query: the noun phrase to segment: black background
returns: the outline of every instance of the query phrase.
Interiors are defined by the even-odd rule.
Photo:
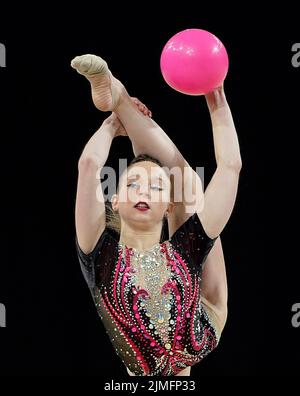
[[[1,120],[1,228],[0,303],[5,304],[7,312],[7,327],[0,329],[1,374],[93,374],[115,379],[126,373],[123,364],[115,354],[96,312],[88,289],[81,274],[75,251],[74,211],[77,175],[77,162],[84,145],[107,115],[96,110],[92,104],[88,82],[70,67],[70,60],[78,54],[95,53],[107,60],[113,73],[125,84],[130,94],[139,98],[152,110],[154,118],[168,133],[192,166],[205,166],[205,181],[209,181],[215,166],[210,120],[204,99],[186,96],[173,91],[163,80],[159,66],[161,50],[169,38],[179,31],[188,28],[201,28],[212,32],[222,40],[229,54],[230,66],[225,88],[238,131],[243,163],[237,202],[232,216],[222,235],[229,287],[229,317],[218,349],[192,369],[192,376],[286,374],[297,374],[299,370],[300,328],[293,328],[291,306],[299,301],[299,265],[297,240],[298,140],[299,89],[300,69],[291,65],[293,43],[300,42],[297,17],[292,6],[272,8],[265,12],[257,5],[244,4],[231,10],[213,4],[205,10],[202,4],[185,2],[179,6],[165,3],[160,6],[144,3],[122,6],[112,3],[104,5],[99,2],[69,6],[66,12],[46,8],[19,8],[1,13],[0,42],[7,46],[7,67],[0,69]],[[117,167],[119,158],[132,158],[131,145],[125,137],[119,137],[113,143],[108,164]]]

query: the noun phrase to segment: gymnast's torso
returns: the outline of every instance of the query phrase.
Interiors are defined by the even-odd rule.
[[[169,240],[155,244],[151,249],[141,252],[118,241],[118,235],[108,228],[104,230],[92,252],[84,255],[76,240],[77,253],[83,274],[91,292],[94,302],[115,350],[132,375],[146,376],[170,376],[185,372],[190,367],[199,362],[218,345],[218,336],[212,317],[202,303],[200,286],[203,264],[216,239],[212,239],[207,236],[197,215],[193,214],[172,236]]]

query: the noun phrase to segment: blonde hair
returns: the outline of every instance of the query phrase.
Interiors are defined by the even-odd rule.
[[[119,214],[113,210],[110,202],[109,202],[105,204],[106,210],[106,226],[119,234],[120,234],[121,228],[121,220]],[[132,161],[128,165],[127,169],[134,164],[139,162],[146,161],[154,162],[155,163],[161,167],[163,167],[163,166],[160,161],[153,157],[149,155],[145,154],[141,154],[135,157],[134,157]],[[161,241],[165,240],[166,238],[165,238],[167,231],[167,222],[165,218],[164,219],[161,236]],[[117,192],[118,194],[119,185],[117,188]]]
[[[121,226],[121,222],[119,214],[112,209],[111,203],[106,203],[106,223],[107,227],[120,234]]]

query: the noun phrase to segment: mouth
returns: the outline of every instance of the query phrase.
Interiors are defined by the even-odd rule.
[[[141,201],[139,201],[135,206],[134,204],[134,208],[135,208],[140,211],[146,211],[150,209],[150,208],[147,202]]]

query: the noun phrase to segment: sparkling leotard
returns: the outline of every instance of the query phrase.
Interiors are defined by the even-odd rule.
[[[196,212],[177,230],[169,240],[157,244],[143,253],[118,241],[118,235],[106,227],[92,252],[84,255],[75,238],[77,252],[82,272],[91,292],[94,302],[115,350],[129,370],[137,375],[167,376],[176,374],[185,368],[193,365],[199,361],[217,346],[218,338],[216,331],[200,299],[200,283],[203,264],[216,239],[207,237]]]

